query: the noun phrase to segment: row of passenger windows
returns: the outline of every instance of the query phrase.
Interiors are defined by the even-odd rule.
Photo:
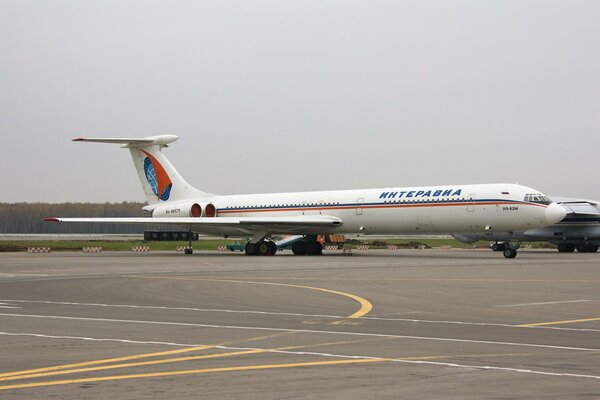
[[[396,203],[435,203],[439,202],[458,201],[466,201],[471,200],[473,199],[459,198],[446,199],[442,198],[435,198],[429,199],[409,199],[385,200],[384,203],[391,203],[389,204]]]
[[[228,206],[223,208],[228,209],[266,209],[273,208],[316,207],[316,206],[320,207],[339,206],[341,202],[334,202],[320,203],[310,202],[312,203],[292,204],[261,205],[239,206]],[[434,199],[410,199],[412,200],[404,199],[388,200],[384,200],[384,203],[388,204],[397,203],[417,203],[426,202],[431,203],[453,201],[465,201],[470,200],[465,198],[453,198],[451,199],[438,198]],[[362,204],[355,203],[356,206],[361,206]]]
[[[340,202],[317,203],[311,202],[313,203],[293,204],[262,205],[238,206],[227,206],[223,209],[257,209],[282,208],[305,207],[312,207],[319,206],[321,207],[336,206],[340,205]],[[453,201],[466,201],[471,199],[463,198],[453,198],[451,199],[438,198],[434,199],[410,199],[412,200],[404,199],[388,200],[384,200],[384,203],[388,204],[397,203],[417,203],[426,202],[431,203]],[[357,203],[356,206],[363,205]]]
[[[271,208],[294,207],[311,207],[318,206],[323,207],[340,205],[340,202],[317,203],[313,202],[312,203],[292,204],[286,204],[266,205],[262,205],[240,206],[228,206],[224,209],[244,209]]]

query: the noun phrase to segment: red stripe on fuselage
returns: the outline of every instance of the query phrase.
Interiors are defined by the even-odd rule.
[[[247,210],[241,209],[236,209],[232,210],[222,209],[218,210],[219,214],[236,213],[270,212],[293,211],[328,210],[342,210],[362,208],[376,209],[383,208],[402,208],[425,207],[459,206],[504,205],[527,205],[539,207],[547,207],[546,205],[534,203],[497,202],[479,202],[477,203],[465,202],[460,203],[420,204],[388,204],[366,205],[333,206],[313,207],[302,207],[280,208],[259,208]]]

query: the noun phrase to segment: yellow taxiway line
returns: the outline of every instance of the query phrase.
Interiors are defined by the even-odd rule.
[[[519,325],[517,326],[523,327],[527,327],[546,326],[553,325],[568,324],[584,322],[599,321],[600,317],[596,317],[594,318],[581,319],[571,320],[553,321],[549,322],[544,322],[525,324]]]
[[[386,361],[386,359],[380,358],[373,358],[371,359],[352,359],[310,362],[295,363],[260,365],[255,365],[228,367],[173,371],[145,373],[126,375],[105,376],[101,377],[39,382],[0,386],[0,390],[18,389],[70,384],[81,383],[133,379],[155,377],[161,377],[183,375],[238,371],[244,371],[274,369],[303,367],[348,364],[379,362]]]
[[[62,370],[93,365],[105,364],[115,362],[126,361],[144,358],[184,353],[213,348],[216,346],[207,345],[202,346],[189,347],[182,349],[173,350],[127,356],[74,363],[49,367],[18,371],[14,372],[2,373],[0,375],[0,380],[6,380],[2,378],[25,375],[43,372]]]
[[[104,370],[122,368],[170,363],[190,361],[202,359],[206,359],[228,357],[239,355],[254,354],[268,352],[268,349],[258,349],[254,350],[249,350],[233,352],[210,354],[195,356],[173,358],[129,363],[115,364],[92,367],[55,371],[21,375],[6,377],[0,377],[0,381],[16,380],[41,377],[59,375],[64,375],[69,374]]]
[[[243,371],[313,366],[338,365],[360,363],[412,360],[429,360],[450,358],[457,357],[522,356],[528,356],[532,353],[500,353],[498,354],[449,355],[425,356],[416,356],[389,358],[377,357],[370,358],[350,359],[326,361],[319,361],[295,363],[256,365],[212,368],[146,373],[97,377],[91,378],[69,379],[53,381],[47,381],[0,386],[0,390],[18,389],[92,382],[157,377],[209,373]],[[225,356],[270,351],[269,349],[259,349],[252,351],[243,351],[232,353],[223,353],[215,355],[208,355],[202,358],[208,358],[211,356]],[[60,371],[59,373],[84,372],[82,371]],[[170,362],[179,361],[179,359],[164,360]],[[190,357],[189,360],[201,357]],[[145,363],[134,363],[140,365],[145,365]]]
[[[258,285],[279,286],[306,289],[338,295],[349,298],[359,303],[360,307],[357,311],[345,318],[353,319],[362,317],[369,313],[372,309],[372,304],[367,300],[359,296],[349,293],[323,288],[303,285],[287,284],[282,283],[266,282],[235,280],[204,278],[179,277],[177,276],[140,276],[134,275],[135,278],[156,279],[192,280],[215,282],[234,283],[251,284]]]
[[[161,364],[179,362],[191,361],[201,359],[206,359],[227,357],[239,355],[253,354],[269,352],[286,351],[297,349],[323,346],[328,345],[335,345],[362,342],[366,340],[355,340],[321,343],[309,345],[291,346],[272,349],[250,349],[233,352],[215,353],[206,355],[182,357],[130,363],[114,364],[95,367],[68,369],[74,366],[85,364],[87,365],[115,361],[119,361],[118,358],[63,365],[54,367],[42,368],[35,370],[13,372],[0,377],[0,381],[18,380],[23,379],[87,372],[112,369]],[[146,355],[143,354],[132,356],[136,358],[153,357],[156,353],[149,353]],[[120,357],[120,359],[127,359],[130,357]],[[163,352],[158,355],[173,352]],[[40,371],[37,373],[32,373],[32,371]],[[215,346],[206,346],[210,348]]]

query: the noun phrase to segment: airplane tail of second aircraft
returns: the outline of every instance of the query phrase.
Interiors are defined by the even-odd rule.
[[[129,149],[147,200],[150,205],[162,202],[182,200],[197,197],[211,196],[193,187],[180,175],[161,150],[179,138],[175,135],[160,135],[143,138],[77,138],[72,140],[80,142],[87,142],[120,144],[125,148]]]

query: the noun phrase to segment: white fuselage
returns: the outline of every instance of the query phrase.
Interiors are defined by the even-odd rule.
[[[534,189],[514,184],[440,185],[439,186],[353,190],[240,195],[222,195],[191,199],[184,202],[171,202],[161,205],[161,216],[181,217],[185,211],[184,203],[194,202],[202,205],[203,211],[209,203],[216,208],[216,217],[283,217],[307,215],[326,215],[340,218],[343,222],[340,226],[303,232],[307,234],[339,233],[354,234],[407,234],[527,230],[555,223],[547,212],[548,205],[523,200],[527,193],[538,193]],[[202,226],[198,231],[208,234],[227,235],[244,234],[243,229]],[[268,233],[286,233],[272,231]]]

